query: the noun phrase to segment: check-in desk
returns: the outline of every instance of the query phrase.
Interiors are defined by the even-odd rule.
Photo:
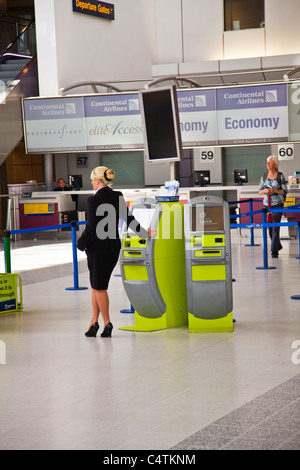
[[[252,207],[253,211],[257,211],[262,209],[263,205],[263,195],[258,194],[259,186],[253,187],[242,186],[238,191],[237,195],[239,200],[243,201],[247,201],[250,199],[254,199]],[[284,206],[285,207],[289,207],[295,205],[300,204],[300,189],[292,188],[288,187],[288,192]],[[283,216],[286,217],[288,222],[298,222],[300,219],[300,212],[290,212],[284,213],[283,211]],[[281,235],[295,238],[297,236],[298,230],[296,226],[290,226],[286,228],[288,233],[286,235],[281,229]],[[262,214],[253,214],[253,223],[262,223]],[[249,207],[246,202],[240,205],[240,213],[249,212]],[[250,219],[248,215],[240,218],[240,223],[245,224],[250,223]]]
[[[33,192],[32,197],[23,197],[19,199],[19,221],[20,229],[39,228],[49,226],[53,226],[70,222],[69,218],[64,217],[64,214],[72,213],[72,217],[76,219],[75,203],[72,199],[71,195],[62,194],[58,192],[46,193],[39,193],[39,197],[35,197]]]

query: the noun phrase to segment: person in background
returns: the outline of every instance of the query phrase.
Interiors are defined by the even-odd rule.
[[[65,180],[63,178],[59,178],[57,182],[58,186],[58,187],[53,190],[56,191],[72,191],[72,187],[71,189],[68,185],[67,187]],[[76,211],[78,208],[78,196],[76,195],[71,195],[72,201],[75,202]]]
[[[263,206],[265,210],[271,207],[272,209],[279,208],[283,208],[285,197],[287,193],[287,184],[284,175],[278,171],[278,160],[276,156],[269,156],[267,159],[267,167],[268,171],[263,174],[260,180],[259,194],[264,196],[263,201]],[[269,227],[269,233],[271,240],[271,253],[273,258],[278,258],[278,253],[282,248],[280,240],[280,227]],[[273,212],[273,223],[280,223],[282,216],[282,212]]]
[[[59,178],[57,182],[58,186],[58,187],[53,190],[55,191],[71,191],[71,190],[66,184],[65,180],[63,178]]]
[[[95,192],[94,195],[89,197],[87,201],[87,222],[86,227],[82,234],[77,241],[77,248],[82,251],[86,252],[92,292],[92,317],[88,331],[84,334],[88,337],[95,337],[99,328],[98,320],[100,312],[104,323],[104,328],[101,334],[102,337],[111,337],[113,326],[110,320],[109,309],[109,299],[107,289],[112,272],[118,260],[121,245],[118,226],[119,218],[122,218],[129,227],[142,238],[147,238],[151,236],[151,230],[147,230],[143,229],[135,218],[129,214],[126,202],[121,192],[113,190],[109,185],[115,176],[114,171],[102,166],[93,169],[91,173],[91,183]]]

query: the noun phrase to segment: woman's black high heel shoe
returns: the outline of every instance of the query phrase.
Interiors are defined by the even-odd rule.
[[[111,322],[109,322],[105,327],[102,333],[101,332],[101,337],[111,337],[111,333],[112,333],[113,326]]]
[[[88,331],[85,334],[85,336],[90,337],[96,337],[97,332],[99,328],[99,324],[96,322],[93,324],[92,324]]]

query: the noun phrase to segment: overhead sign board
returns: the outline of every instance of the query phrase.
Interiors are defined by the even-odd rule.
[[[282,143],[292,141],[300,141],[300,82],[292,84],[271,84],[251,86],[177,90],[180,127],[183,148],[200,147],[211,147],[229,145],[247,145],[265,143]],[[69,152],[127,149],[144,149],[142,122],[138,93],[134,92],[44,98],[23,98],[24,131],[27,153]]]
[[[85,140],[85,126],[83,97],[65,97],[63,98],[30,99],[23,101],[24,129],[24,134],[27,152],[32,153],[58,152],[71,150],[76,151],[84,151],[86,147]]]
[[[296,81],[291,84],[288,84],[288,98],[289,120],[289,141],[300,141],[300,81]]]
[[[87,150],[106,149],[141,149],[144,147],[142,123],[139,105],[139,98],[137,93],[126,94],[118,93],[120,94],[100,95],[88,96],[84,97],[86,140]]]
[[[217,123],[216,100],[216,94],[214,89],[198,89],[196,90],[190,90],[186,91],[178,90],[177,93],[181,132],[183,146],[206,145],[217,145],[218,136],[217,135]]]
[[[288,141],[288,118],[287,95],[287,89],[285,84],[274,85],[268,85],[241,87],[233,87],[217,89],[218,141],[219,145],[250,144],[278,142]]]
[[[103,2],[99,0],[91,0],[87,1],[77,0],[73,0],[73,11],[76,12],[111,20],[115,20],[115,14],[114,5],[110,3]]]

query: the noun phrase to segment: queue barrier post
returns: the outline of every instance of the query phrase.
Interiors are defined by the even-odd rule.
[[[120,313],[126,314],[129,313],[127,314],[131,313],[135,313],[134,307],[133,307],[131,303],[130,309],[124,309],[120,310]]]
[[[298,221],[298,234],[299,250],[299,254],[300,252],[300,221]],[[291,298],[292,299],[300,300],[300,295],[292,295]],[[300,256],[297,258],[298,260],[300,257]]]
[[[5,266],[5,273],[10,274],[11,272],[11,257],[10,238],[10,231],[6,230],[4,233],[4,248]]]
[[[73,261],[73,273],[74,285],[75,286],[66,288],[65,290],[85,290],[88,288],[86,287],[79,287],[78,274],[78,267],[77,250],[76,229],[76,221],[71,221],[71,229],[72,241]]]
[[[295,258],[300,260],[300,219],[298,222],[298,242],[299,252],[299,256]]]
[[[262,218],[263,222],[262,226],[263,234],[263,252],[264,266],[255,268],[261,270],[268,269],[276,269],[276,267],[271,266],[273,267],[268,266],[268,256],[267,249],[268,251],[267,242],[267,225],[266,227],[267,210],[264,209],[262,213]]]
[[[253,226],[251,227],[250,228],[250,244],[246,244],[245,246],[260,246],[259,244],[255,244],[254,241],[254,230]],[[253,225],[253,200],[251,197],[249,200],[249,204],[250,220],[250,224]]]

